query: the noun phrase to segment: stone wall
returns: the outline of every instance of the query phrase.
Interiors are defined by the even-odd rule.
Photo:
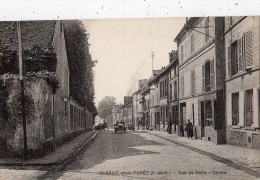
[[[42,145],[46,139],[52,135],[51,129],[52,125],[51,107],[52,103],[51,94],[51,90],[48,86],[45,80],[38,78],[29,77],[24,79],[25,91],[26,122],[27,124],[27,142],[29,151],[36,151],[43,148]],[[23,130],[22,119],[21,98],[20,91],[21,91],[19,78],[13,75],[11,76],[5,76],[0,77],[1,91],[2,93],[5,92],[5,96],[1,96],[1,98],[5,97],[4,105],[1,109],[2,113],[0,114],[1,130],[1,137],[6,143],[8,154],[13,155],[21,155],[23,151]]]

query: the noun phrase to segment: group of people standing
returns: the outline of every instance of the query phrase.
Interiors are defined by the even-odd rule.
[[[188,139],[190,138],[191,140],[194,135],[193,132],[193,125],[190,121],[190,119],[188,119],[188,122],[185,127],[184,130],[185,132],[186,130]],[[172,134],[172,121],[169,121],[168,123],[167,132],[170,134]]]

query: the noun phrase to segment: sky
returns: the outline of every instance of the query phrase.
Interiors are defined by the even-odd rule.
[[[152,74],[152,63],[151,52],[154,52],[153,68],[154,70],[161,69],[162,66],[167,66],[169,62],[169,52],[177,49],[177,44],[173,41],[185,23],[185,18],[151,18],[149,19],[114,19],[92,20],[87,20],[83,21],[87,30],[90,35],[89,44],[90,42],[90,52],[93,60],[97,60],[98,62],[94,68],[95,75],[95,79],[94,83],[95,87],[95,101],[96,105],[106,96],[114,96],[117,103],[123,103],[123,97],[131,94],[137,90],[137,84],[139,79],[149,79]]]

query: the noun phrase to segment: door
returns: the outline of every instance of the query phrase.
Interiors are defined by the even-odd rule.
[[[204,137],[205,137],[205,130],[204,127],[205,129],[205,124],[204,109],[204,102],[201,102],[201,138]]]
[[[181,103],[180,106],[180,112],[181,110],[180,115],[180,132],[181,134],[179,135],[184,136],[184,128],[186,124],[186,103]]]

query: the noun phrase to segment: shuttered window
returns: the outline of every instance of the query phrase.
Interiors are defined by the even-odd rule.
[[[181,45],[180,52],[180,61],[182,62],[184,57],[183,46],[184,45]]]
[[[245,70],[246,69],[252,68],[254,63],[253,50],[253,35],[252,31],[247,31],[249,32],[245,32],[243,36],[236,41],[231,44],[228,48],[227,68],[227,76],[229,77],[235,75],[239,72],[241,72]]]
[[[239,121],[239,93],[233,93],[232,96],[232,125],[238,125]]]
[[[195,43],[194,41],[195,39],[193,33],[191,36],[191,53],[195,52],[194,51],[195,45],[194,47]]]
[[[246,91],[245,92],[245,125],[247,126],[251,126],[253,123],[253,90],[251,89]]]
[[[211,90],[211,71],[210,68],[211,70],[211,65],[210,61],[207,61],[205,64],[205,91],[207,92]]]
[[[195,93],[195,71],[193,70],[191,70],[191,95],[194,95]]]
[[[202,65],[202,92],[205,92],[205,65]]]
[[[251,31],[249,31],[244,34],[245,40],[245,55],[246,69],[254,67],[253,66],[253,32]]]
[[[177,80],[175,80],[174,83],[174,98],[176,101],[177,97]]]
[[[228,53],[227,66],[227,72],[229,78],[231,75],[231,46],[229,46],[228,49]]]
[[[215,84],[215,79],[214,72],[215,74],[214,63],[214,59],[210,61],[210,84],[211,90],[214,90]]]
[[[238,39],[238,52],[237,50],[238,54],[238,69],[239,73],[241,71],[243,71],[243,52],[242,54],[243,50],[243,39],[245,38],[241,37],[243,38]]]
[[[184,77],[183,75],[180,79],[180,97],[183,97],[184,95]]]
[[[205,20],[205,39],[206,43],[209,42],[209,20],[208,16]]]
[[[238,73],[238,42],[236,41],[232,43],[231,46],[231,75],[234,75]]]

